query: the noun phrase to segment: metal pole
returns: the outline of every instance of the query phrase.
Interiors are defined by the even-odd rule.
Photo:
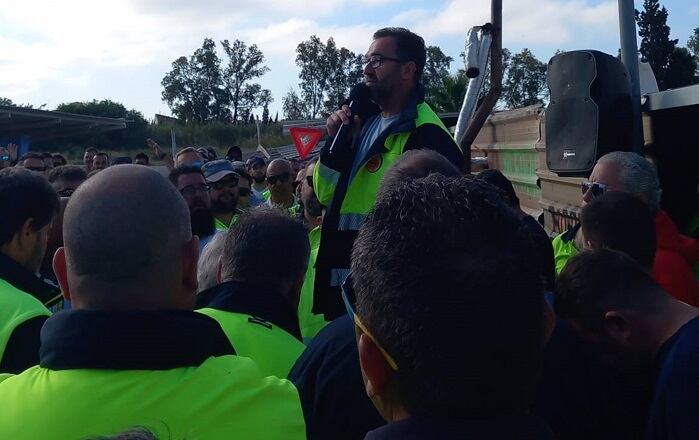
[[[638,58],[637,35],[634,4],[633,0],[618,0],[619,30],[620,36],[621,58],[628,71],[631,89],[632,111],[632,128],[633,132],[631,150],[639,154],[643,155],[643,138],[641,114],[641,104],[639,74]]]
[[[499,99],[502,89],[503,70],[502,61],[502,0],[491,0],[491,9],[492,39],[490,57],[490,63],[491,82],[490,89],[486,95],[481,105],[476,112],[471,122],[465,132],[460,144],[464,158],[463,170],[469,174],[471,170],[471,145]]]

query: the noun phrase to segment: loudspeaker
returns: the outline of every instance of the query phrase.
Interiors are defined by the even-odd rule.
[[[628,71],[621,61],[610,55],[595,50],[579,50],[558,54],[548,62],[547,81],[550,92],[550,102],[546,110],[545,120],[547,165],[550,170],[562,176],[584,176],[589,175],[598,158],[611,151],[632,151],[632,114],[630,84]]]

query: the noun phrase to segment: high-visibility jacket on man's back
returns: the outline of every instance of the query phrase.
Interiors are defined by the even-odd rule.
[[[16,376],[0,376],[0,401],[4,405],[0,422],[0,439],[74,439],[120,433],[137,426],[145,427],[162,439],[305,439],[305,427],[297,391],[290,382],[272,377],[264,377],[251,359],[234,355],[231,345],[215,321],[201,314],[186,311],[138,312],[81,311],[60,312],[47,321],[42,332],[41,366],[34,367]]]

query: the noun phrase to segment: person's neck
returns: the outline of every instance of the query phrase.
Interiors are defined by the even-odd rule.
[[[279,205],[283,206],[285,208],[289,208],[293,206],[295,201],[295,197],[292,193],[285,199],[287,200],[280,200],[276,198],[274,194],[271,194],[270,197],[272,204]]]
[[[662,346],[674,335],[678,332],[681,327],[691,320],[699,316],[699,309],[671,298],[670,302],[663,313],[654,316],[649,333],[650,341],[650,347],[654,356],[658,353]]]
[[[412,88],[402,93],[397,93],[392,95],[379,105],[381,109],[383,117],[389,117],[394,116],[402,112],[410,100],[412,92]]]
[[[28,271],[34,273],[38,272],[38,268],[32,268],[26,260],[23,255],[19,250],[16,245],[13,245],[13,241],[0,247],[0,252],[20,265]]]
[[[257,183],[257,182],[253,180],[252,187],[255,190],[259,192],[264,192],[267,188],[266,182],[262,181],[264,182]]]

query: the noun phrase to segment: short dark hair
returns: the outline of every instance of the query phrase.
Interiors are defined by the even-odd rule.
[[[234,161],[233,166],[234,171],[238,174],[240,178],[245,179],[247,180],[250,186],[252,186],[252,179],[248,172],[247,173],[247,168],[243,165],[237,165]],[[242,162],[237,162],[237,163],[241,163]]]
[[[200,156],[203,154],[196,149],[192,147],[187,147],[182,149],[176,153],[175,158],[176,158],[183,154],[190,153],[196,153],[200,155]]]
[[[484,181],[491,185],[492,185],[502,192],[503,196],[509,205],[516,208],[520,208],[520,203],[513,186],[510,180],[502,174],[502,172],[496,169],[488,169],[480,172],[473,178],[475,179]]]
[[[603,327],[605,313],[611,309],[623,309],[634,310],[651,314],[658,312],[661,304],[670,297],[662,290],[648,271],[626,254],[607,248],[584,252],[570,259],[556,281],[556,291],[554,302],[556,314],[563,319],[574,319],[587,328],[599,332]]]
[[[41,155],[44,158],[53,158],[53,154],[49,152],[42,152]]]
[[[141,151],[134,156],[134,160],[143,159],[145,159],[146,163],[149,163],[149,156]]]
[[[55,153],[54,155],[53,153],[53,159],[56,160],[60,160],[62,165],[67,165],[68,163],[68,162],[65,156],[59,153]]]
[[[96,153],[98,152],[98,149],[94,147],[89,147],[85,149],[85,152],[89,152]]]
[[[105,152],[97,152],[93,157],[94,160],[94,157],[100,156],[104,156],[108,159],[109,159],[109,155]]]
[[[352,269],[357,300],[357,313],[377,340],[396,361],[398,368],[395,374],[398,397],[410,415],[432,417],[474,415],[479,417],[526,410],[532,398],[543,344],[543,285],[532,255],[533,247],[512,209],[485,183],[464,178],[447,177],[433,173],[426,177],[397,183],[382,193],[361,228],[352,252]]]
[[[394,164],[385,174],[382,179],[380,192],[388,189],[394,185],[407,180],[425,177],[432,173],[437,173],[447,177],[457,177],[463,174],[445,157],[441,154],[433,150],[408,150],[399,157]]]
[[[271,208],[257,208],[244,213],[227,233],[221,260],[221,281],[239,281],[251,283],[258,286],[269,286],[276,289],[288,289],[292,283],[306,272],[310,251],[310,247],[307,234],[302,223],[291,218],[286,212]],[[281,255],[282,260],[270,263],[270,259],[278,259]]]
[[[0,216],[0,246],[9,243],[20,228],[29,219],[33,219],[34,229],[38,230],[50,223],[59,210],[59,200],[57,194],[46,179],[20,167],[13,167],[0,170],[0,204],[3,208],[3,212]]]
[[[170,171],[168,178],[173,185],[177,188],[179,177],[187,174],[197,174],[204,175],[200,167],[193,166],[187,165],[182,165],[177,167]]]
[[[416,66],[416,82],[420,82],[426,61],[426,51],[424,39],[418,35],[405,28],[399,27],[386,27],[376,31],[373,36],[373,40],[386,37],[393,37],[396,43],[396,54],[397,58],[407,61],[413,61]]]
[[[657,244],[654,217],[648,205],[634,195],[618,191],[610,191],[594,199],[582,209],[580,217],[585,238],[599,242],[602,247],[624,252],[650,271],[653,266]]]
[[[87,180],[87,174],[85,170],[82,166],[74,165],[63,165],[54,168],[49,172],[48,179],[49,183],[53,183],[59,180]]]
[[[35,159],[44,161],[43,160],[43,155],[39,153],[33,152],[28,152],[23,155],[20,158],[18,162],[21,163],[28,159]]]

